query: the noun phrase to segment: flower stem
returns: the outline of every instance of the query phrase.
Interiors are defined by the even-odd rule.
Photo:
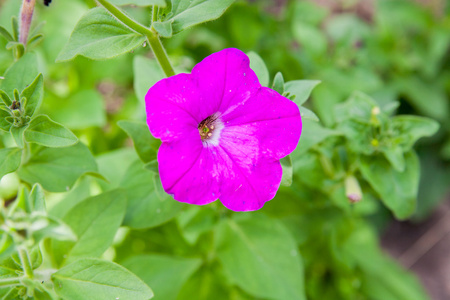
[[[20,25],[19,42],[26,46],[27,41],[33,15],[35,4],[35,0],[23,0],[20,16]]]
[[[25,276],[32,279],[34,276],[32,267],[29,256],[28,252],[26,249],[22,248],[23,249],[19,249],[19,255],[24,273],[25,273]]]
[[[5,287],[16,286],[21,284],[20,277],[14,277],[10,278],[0,279],[0,287]]]
[[[149,43],[154,54],[165,74],[168,77],[175,75],[174,71],[167,54],[159,38],[158,34],[154,31],[146,27],[132,19],[123,12],[116,6],[112,4],[106,0],[96,0],[115,17],[120,21],[130,28],[139,33],[147,37]]]

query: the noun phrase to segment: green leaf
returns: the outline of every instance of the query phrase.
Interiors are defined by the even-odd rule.
[[[367,95],[363,93],[359,92],[354,92],[350,98],[346,102],[336,105],[334,109],[335,118],[338,123],[342,122],[349,119],[356,120],[361,122],[368,123],[371,119],[372,110],[374,107],[378,107],[377,103],[373,99]]]
[[[248,56],[250,60],[250,67],[256,74],[258,78],[261,85],[267,87],[269,84],[269,72],[262,58],[256,53],[252,51],[247,53]]]
[[[167,24],[171,24],[173,34],[176,34],[192,26],[216,19],[220,17],[225,11],[235,0],[197,0],[193,1],[177,0],[171,0],[171,12],[167,11],[167,17],[160,22],[155,22],[153,25],[155,29],[160,28],[167,28]],[[158,32],[164,37],[169,37],[172,35],[167,35],[167,32]]]
[[[312,147],[320,143],[329,137],[336,136],[340,135],[340,132],[330,129],[324,127],[319,123],[312,120],[307,119],[302,121],[302,132],[299,143],[297,147],[291,155],[295,165],[295,159],[300,156],[307,151]]]
[[[284,80],[283,76],[281,72],[279,72],[275,75],[274,80],[272,85],[272,89],[273,89],[279,93],[281,95],[283,95],[284,91]]]
[[[176,299],[176,298],[186,280],[197,270],[201,263],[201,260],[197,258],[190,258],[174,257],[166,255],[153,254],[151,255],[145,255],[135,256],[128,259],[123,263],[124,266],[142,279],[147,285],[152,286],[155,294],[154,300],[162,299],[160,300]]]
[[[67,98],[63,99],[57,98],[50,98],[45,100],[44,107],[45,110],[53,120],[64,125],[73,130],[80,129],[85,129],[91,127],[102,127],[106,125],[105,101],[97,90],[81,90],[72,94]]]
[[[165,0],[110,0],[111,3],[117,5],[130,5],[143,6],[147,6],[156,5],[160,7],[164,7],[167,5],[166,4]]]
[[[420,171],[418,159],[414,151],[405,153],[405,168],[402,173],[392,168],[389,163],[382,155],[372,156],[361,156],[360,170],[365,179],[369,182],[372,187],[379,195],[382,201],[395,215],[399,219],[405,219],[411,215],[414,211],[416,206],[416,200],[418,188]]]
[[[145,169],[141,161],[136,161],[128,169],[120,186],[125,189],[128,201],[126,215],[123,224],[135,228],[148,228],[157,226],[162,224],[173,218],[179,212],[183,205],[175,200],[163,190],[158,174]]]
[[[25,115],[32,117],[37,109],[39,108],[43,98],[43,93],[44,89],[43,78],[42,74],[39,74],[29,86],[28,86],[21,92],[20,96],[21,100],[24,96],[27,99],[25,107]]]
[[[6,92],[12,100],[13,96],[13,90],[16,89],[20,91],[24,90],[30,82],[33,82],[38,75],[38,63],[36,54],[32,52],[28,52],[12,65],[9,67],[4,76],[5,80],[0,80],[0,88]]]
[[[3,148],[5,149],[0,149],[0,179],[5,175],[12,172],[16,171],[19,167],[21,162],[22,153],[22,149],[18,148]]]
[[[12,35],[2,26],[0,26],[0,35],[1,35],[8,41],[14,41],[14,39]]]
[[[7,132],[9,132],[12,125],[11,123],[6,120],[6,118],[11,117],[10,113],[2,109],[0,109],[0,130]]]
[[[116,124],[121,128],[130,136],[133,141],[136,151],[142,161],[146,163],[155,160],[157,157],[157,152],[160,145],[160,140],[156,139],[152,136],[146,123],[142,122],[132,121],[120,121]]]
[[[399,134],[402,139],[401,145],[405,152],[406,151],[410,150],[416,141],[421,138],[431,136],[437,132],[439,128],[439,123],[434,120],[427,118],[418,116],[408,115],[400,115],[392,118],[391,126],[395,132]]]
[[[286,93],[288,93],[291,95],[295,95],[295,98],[292,100],[299,106],[300,106],[307,101],[312,91],[321,81],[317,80],[293,80],[295,81],[290,81],[285,84],[284,88]]]
[[[93,197],[88,198],[74,206],[61,220],[71,227],[78,238],[76,242],[71,242],[53,241],[52,246],[53,254],[54,258],[58,265],[64,265],[72,262],[78,258],[83,257],[97,257],[104,253],[111,245],[124,216],[126,207],[126,201],[125,194],[120,190],[116,189]]]
[[[99,60],[112,58],[131,51],[144,43],[145,37],[133,31],[113,17],[104,9],[100,7],[89,10],[80,20],[77,24],[69,40],[57,58],[58,62],[70,60],[79,55],[92,59]]]
[[[302,119],[303,120],[309,119],[310,120],[317,122],[319,122],[319,119],[315,113],[308,109],[302,106],[299,107]]]
[[[76,240],[76,236],[70,227],[58,219],[50,216],[47,216],[41,213],[35,214],[32,215],[30,227],[28,229],[28,233],[32,236],[35,243],[38,244],[42,240],[46,238],[51,238],[55,240],[67,241],[68,240]]]
[[[280,223],[263,215],[253,214],[251,218],[236,220],[229,219],[220,224],[217,234],[217,255],[222,264],[225,272],[230,280],[245,291],[257,297],[280,299],[305,299],[303,277],[303,268],[300,255],[294,240],[286,228]]]
[[[26,141],[30,143],[35,143],[43,146],[50,147],[65,147],[73,145],[78,141],[77,137],[69,130],[62,125],[52,121],[47,115],[41,115],[33,118],[25,132],[24,136]]]
[[[127,147],[125,148],[121,148],[101,154],[101,155],[96,157],[99,173],[103,175],[108,181],[108,183],[98,182],[100,185],[105,187],[104,190],[118,187],[127,169],[138,157],[135,150],[131,148]]]
[[[10,131],[13,138],[17,146],[21,148],[24,148],[24,131],[27,129],[28,125],[20,127],[11,126]]]
[[[280,160],[283,172],[282,174],[281,185],[284,186],[291,186],[292,184],[293,170],[292,161],[289,155]]]
[[[8,95],[7,93],[2,90],[0,90],[0,100],[1,98],[3,102],[7,107],[8,105],[8,107],[12,105],[12,101]]]
[[[82,175],[89,172],[97,172],[97,166],[94,158],[87,147],[83,144],[79,142],[73,146],[62,148],[48,148],[38,147],[29,160],[21,166],[18,172],[21,179],[31,184],[40,183],[44,189],[54,192],[64,192],[70,189],[77,179]]]
[[[46,213],[46,207],[43,189],[42,188],[39,184],[35,184],[32,189],[29,196],[29,200],[32,208],[32,211],[38,211],[36,212]]]
[[[93,258],[80,259],[69,265],[62,268],[52,275],[51,278],[54,284],[54,289],[59,296],[65,299],[81,300],[84,299],[109,300],[113,299],[128,300],[146,300],[153,297],[153,293],[151,289],[135,275],[123,267],[112,262]]]
[[[144,103],[146,94],[149,89],[157,82],[165,77],[164,73],[158,63],[155,59],[151,59],[141,56],[135,56],[133,60],[134,82],[134,88],[136,95],[141,103]]]
[[[157,22],[159,21],[153,22],[152,26],[159,34],[161,36],[168,38],[172,37],[173,33],[173,27],[172,29],[173,20],[169,20],[171,21],[161,22]]]

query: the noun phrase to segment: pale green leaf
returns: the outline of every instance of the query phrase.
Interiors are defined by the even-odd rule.
[[[295,95],[295,98],[292,100],[299,106],[300,106],[308,100],[312,91],[321,81],[317,80],[293,80],[295,81],[290,81],[286,83],[284,87],[285,91],[285,92],[290,94],[290,96]]]
[[[3,148],[5,149],[0,149],[0,179],[5,175],[12,172],[16,171],[19,167],[21,162],[22,153],[22,149],[18,148]]]
[[[110,15],[104,8],[99,7],[90,10],[83,16],[77,24],[68,42],[58,56],[56,61],[67,61],[79,55],[98,60],[112,58],[130,51],[143,44],[146,38],[142,35],[135,32]]]
[[[165,77],[164,73],[158,63],[155,59],[151,59],[141,56],[135,56],[133,61],[134,83],[134,89],[138,99],[142,103],[144,103],[146,94],[151,87],[157,82]]]
[[[137,153],[143,162],[149,162],[155,160],[157,156],[157,152],[160,145],[160,140],[156,139],[152,136],[146,123],[142,122],[132,121],[123,121],[118,122],[119,127],[123,129],[132,139]]]
[[[143,6],[147,6],[156,5],[160,7],[164,7],[167,5],[166,4],[165,0],[110,0],[111,3],[117,5],[130,5]]]
[[[250,67],[256,74],[258,78],[261,85],[267,87],[269,83],[269,72],[262,58],[256,53],[252,51],[247,53],[248,56],[250,60]]]
[[[32,52],[28,52],[12,65],[9,67],[4,76],[5,80],[0,80],[0,88],[6,92],[13,99],[13,90],[16,89],[20,91],[24,90],[31,82],[33,82],[38,75],[38,63],[36,54]]]
[[[72,132],[62,125],[55,122],[51,120],[48,116],[44,115],[40,115],[32,119],[29,125],[24,134],[26,141],[30,143],[35,143],[43,146],[50,147],[66,147],[75,144],[78,140],[76,136]]]
[[[135,275],[123,267],[112,262],[93,258],[80,259],[69,265],[64,267],[53,274],[51,278],[53,282],[56,293],[64,299],[79,300],[91,299],[100,300],[112,300],[116,299],[125,300],[146,300],[153,297],[153,293],[151,289]]]
[[[27,99],[25,107],[25,115],[32,117],[38,108],[39,108],[43,98],[44,88],[43,78],[42,74],[39,74],[30,85],[26,87],[21,93],[20,97],[21,99],[24,97]]]

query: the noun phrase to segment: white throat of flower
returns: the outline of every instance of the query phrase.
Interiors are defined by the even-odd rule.
[[[220,118],[220,116],[217,112],[202,121],[198,126],[199,133],[204,147],[212,146],[216,146],[219,144],[219,140],[221,132],[224,127],[224,125]]]

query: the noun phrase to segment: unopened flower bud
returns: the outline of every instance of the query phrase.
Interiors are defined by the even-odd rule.
[[[350,202],[351,203],[356,203],[361,201],[362,199],[362,192],[359,184],[357,180],[354,176],[351,175],[346,177],[345,182],[345,191],[346,195]]]

